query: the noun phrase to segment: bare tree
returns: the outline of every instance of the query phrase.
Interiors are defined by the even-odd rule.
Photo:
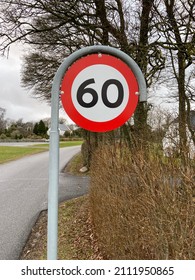
[[[187,136],[186,132],[187,114],[186,105],[188,104],[187,100],[189,96],[187,92],[187,88],[189,88],[189,74],[193,69],[194,54],[195,40],[195,24],[194,17],[195,1],[189,0],[165,0],[163,1],[156,1],[155,9],[157,14],[158,19],[156,23],[156,26],[162,38],[158,40],[157,44],[162,46],[167,51],[167,55],[169,56],[168,60],[170,63],[172,70],[172,78],[176,80],[177,86],[178,97],[179,105],[179,128],[180,150],[181,155],[185,156],[187,144]]]
[[[154,0],[142,0],[141,3],[140,27],[139,32],[139,36],[137,49],[136,60],[142,71],[145,75],[146,76],[147,75],[148,65],[148,55],[150,47],[149,46],[149,30],[151,21],[151,17],[150,16]],[[141,132],[141,128],[145,127],[146,122],[147,118],[147,108],[146,104],[142,103],[139,103],[135,115],[135,127],[138,129],[136,130]]]
[[[137,62],[148,79],[149,85],[158,70],[153,71],[153,67],[147,67],[149,60],[156,59],[156,53],[152,51],[155,46],[148,44],[148,38],[151,34],[151,11],[154,0],[135,0],[130,2],[123,0],[75,0],[71,1],[51,0],[2,0],[0,4],[0,20],[1,52],[8,50],[12,43],[19,41],[28,46],[28,54],[25,55],[22,79],[24,86],[32,88],[35,96],[44,98],[48,100],[50,96],[51,81],[55,71],[58,66],[64,58],[77,49],[90,45],[97,44],[105,44],[117,47],[133,57]]]

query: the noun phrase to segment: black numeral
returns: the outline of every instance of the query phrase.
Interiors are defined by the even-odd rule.
[[[109,79],[103,84],[101,94],[102,100],[106,107],[107,106],[109,108],[116,108],[120,106],[122,104],[124,96],[124,90],[122,85],[121,82],[115,79]],[[77,98],[78,102],[82,107],[89,108],[95,106],[98,101],[98,95],[96,91],[92,88],[88,87],[87,86],[96,82],[95,81],[94,79],[89,79],[85,81],[79,86],[77,93]],[[114,85],[117,87],[118,91],[118,97],[116,101],[114,102],[110,102],[108,99],[108,88],[110,85]],[[85,102],[83,99],[84,94],[85,94],[87,93],[91,94],[92,98],[93,99],[89,102]]]
[[[95,81],[94,79],[91,79],[87,80],[80,85],[77,92],[77,98],[78,102],[82,107],[89,108],[95,106],[98,100],[98,95],[96,91],[94,89],[90,88],[86,88],[86,86],[90,84],[95,83]],[[92,96],[93,97],[91,102],[87,103],[83,101],[83,97],[85,93],[90,93]]]

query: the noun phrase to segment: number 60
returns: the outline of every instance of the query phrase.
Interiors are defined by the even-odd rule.
[[[102,87],[101,94],[102,100],[105,105],[106,106],[110,108],[116,108],[120,106],[123,101],[124,95],[124,90],[122,85],[121,82],[115,79],[110,79],[106,81],[105,82]],[[95,106],[98,101],[98,93],[92,88],[85,88],[90,84],[96,83],[94,82],[96,81],[92,78],[85,81],[79,86],[77,93],[77,98],[78,102],[82,107],[89,108]],[[116,101],[115,102],[111,102],[108,100],[107,93],[108,87],[112,84],[116,86],[118,90],[118,97]],[[89,102],[88,103],[83,100],[83,96],[87,93],[91,94],[92,98],[93,99]]]

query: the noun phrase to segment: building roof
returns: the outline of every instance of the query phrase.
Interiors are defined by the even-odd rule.
[[[59,130],[64,131],[64,132],[67,131],[71,131],[71,130],[66,124],[62,123],[63,124],[59,123]]]

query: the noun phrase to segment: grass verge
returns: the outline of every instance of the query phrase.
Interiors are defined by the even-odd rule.
[[[67,172],[73,175],[79,176],[83,176],[83,173],[82,173],[78,171],[83,167],[83,157],[81,152],[77,154],[72,158],[72,160],[66,165],[65,170],[65,172]],[[90,174],[90,172],[88,171],[84,173],[85,175],[86,176]]]
[[[84,142],[82,141],[63,141],[65,142],[60,142],[60,148],[75,146],[80,145]],[[49,148],[49,143],[43,143],[45,144],[41,144],[33,145],[36,147],[42,147]]]
[[[63,260],[90,260],[101,259],[101,255],[98,250],[98,248],[92,234],[91,225],[88,213],[88,196],[77,198],[60,204],[59,208],[58,229],[58,259]],[[30,236],[22,253],[20,257],[21,260],[43,260],[47,258],[47,211],[45,211],[40,214],[40,216],[32,230]]]
[[[16,147],[0,146],[0,163],[4,163],[9,161],[18,159],[25,156],[34,154],[39,153],[45,151],[45,148],[43,147]]]
[[[43,152],[49,149],[49,144],[43,143],[45,144],[41,144],[24,147],[8,146],[0,146],[0,164],[3,163],[13,160],[15,160],[25,156],[34,154],[38,153]],[[82,143],[82,141],[69,141],[65,142],[60,142],[60,148],[67,147],[75,146],[83,144]]]

